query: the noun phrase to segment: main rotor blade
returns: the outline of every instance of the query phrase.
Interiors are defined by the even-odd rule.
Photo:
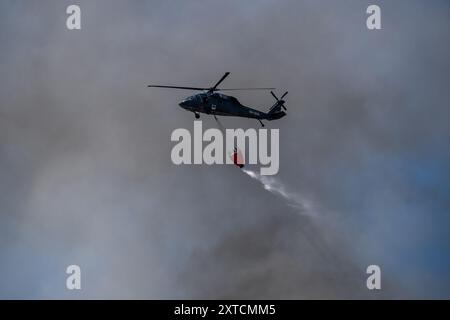
[[[201,91],[208,90],[208,88],[190,87],[174,86],[156,85],[148,85],[148,87],[163,88],[177,89],[190,90],[197,90]]]
[[[211,89],[211,91],[215,91],[218,86],[230,73],[231,72],[226,72],[222,77]]]
[[[251,90],[275,90],[275,88],[227,88],[225,89],[216,89],[216,91],[234,91]]]
[[[288,93],[288,91],[286,91],[281,97],[280,99],[282,100]]]

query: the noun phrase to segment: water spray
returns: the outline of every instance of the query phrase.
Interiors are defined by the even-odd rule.
[[[257,172],[246,169],[242,169],[242,171],[252,178],[258,181],[263,185],[264,189],[281,198],[285,200],[288,206],[294,208],[300,212],[309,216],[313,216],[315,214],[311,205],[304,197],[297,193],[290,192],[282,182],[278,179],[274,177],[261,175]]]

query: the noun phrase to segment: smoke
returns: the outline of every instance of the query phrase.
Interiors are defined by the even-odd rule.
[[[34,298],[204,298],[288,299],[293,298],[407,298],[450,297],[449,185],[450,177],[449,121],[450,13],[448,1],[381,1],[383,30],[368,31],[365,23],[368,1],[210,1],[206,7],[202,1],[77,1],[82,10],[82,31],[68,31],[65,25],[67,1],[0,1],[0,240],[0,298]],[[178,102],[189,92],[146,89],[147,83],[210,86],[226,71],[232,72],[226,87],[269,86],[289,90],[291,105],[288,116],[266,125],[280,130],[280,175],[271,178],[253,173],[254,179],[229,166],[175,166],[170,160],[170,136],[175,128],[192,128],[193,115],[178,108]],[[256,91],[235,93],[237,98],[245,105],[264,111],[273,101],[269,93]],[[75,295],[65,289],[65,269],[72,263],[82,267],[82,291]],[[381,293],[367,292],[365,270],[370,263],[382,267],[383,283]],[[259,127],[255,120],[222,117],[219,121],[228,128]],[[213,117],[202,115],[203,126],[217,126]]]
[[[241,170],[252,178],[259,181],[263,185],[264,189],[280,197],[285,200],[287,205],[295,209],[299,212],[305,215],[310,216],[316,216],[316,213],[313,208],[310,202],[301,195],[300,194],[289,191],[285,185],[278,179],[274,177],[266,176],[260,174],[256,172],[246,169]]]

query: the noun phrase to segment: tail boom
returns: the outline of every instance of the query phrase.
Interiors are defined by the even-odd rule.
[[[279,119],[285,116],[286,114],[287,113],[283,111],[282,108],[284,105],[284,101],[282,100],[278,100],[270,109],[268,113],[266,115],[266,119],[270,121]]]

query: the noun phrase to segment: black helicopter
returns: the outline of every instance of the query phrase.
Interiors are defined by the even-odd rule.
[[[179,106],[195,114],[196,119],[201,118],[199,113],[212,114],[217,121],[217,116],[231,116],[257,119],[264,128],[263,120],[275,120],[283,117],[287,114],[282,109],[286,110],[284,98],[288,92],[286,92],[279,98],[271,91],[270,92],[276,100],[275,104],[271,107],[267,113],[262,112],[242,105],[235,97],[222,94],[216,91],[258,90],[275,90],[272,88],[248,88],[226,89],[217,88],[230,73],[226,72],[218,82],[214,86],[209,88],[197,87],[174,86],[160,85],[148,85],[148,87],[165,88],[204,91],[204,92],[190,96],[180,102]]]

